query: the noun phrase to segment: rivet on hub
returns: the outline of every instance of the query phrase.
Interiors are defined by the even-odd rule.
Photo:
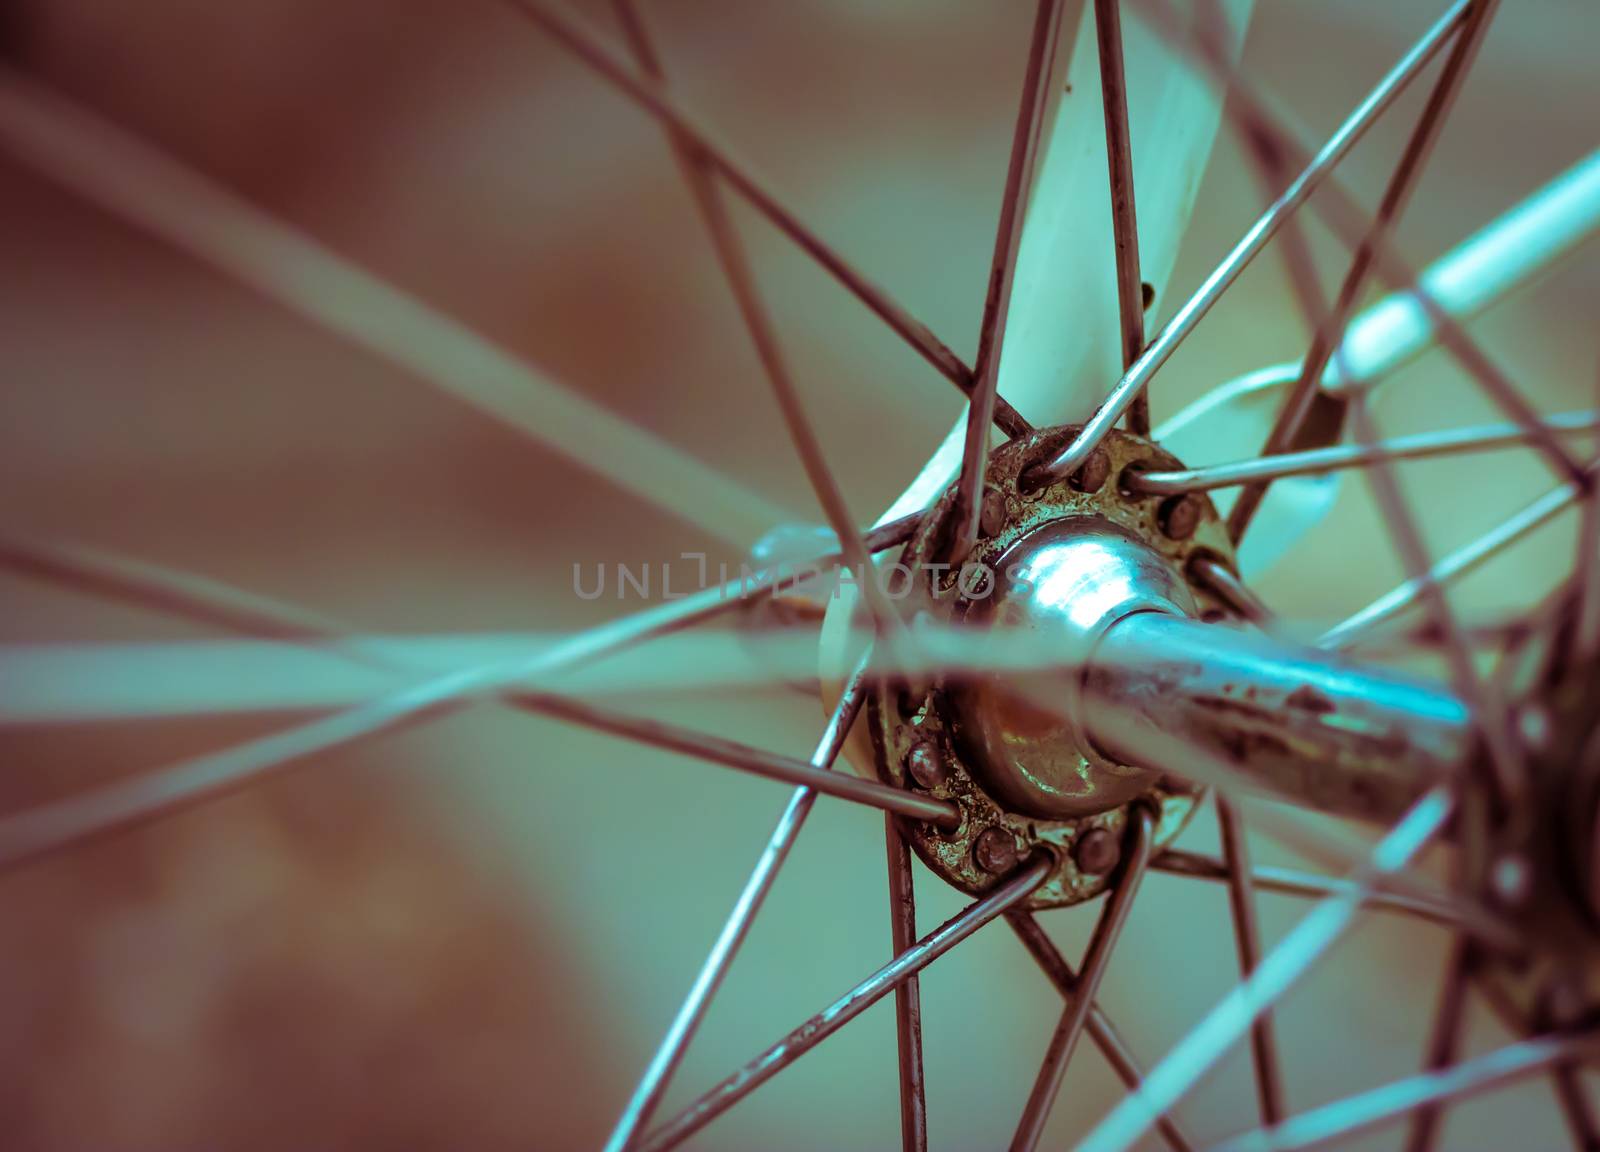
[[[983,496],[980,511],[980,530],[986,536],[992,537],[998,535],[1005,527],[1008,519],[1005,495],[997,488],[987,488]]]
[[[945,783],[950,778],[950,766],[935,743],[931,741],[922,741],[913,746],[906,755],[906,769],[917,784],[926,789],[932,790]]]
[[[1074,851],[1074,859],[1080,871],[1090,875],[1106,875],[1115,868],[1120,858],[1120,846],[1116,837],[1105,828],[1095,828],[1088,831],[1078,839]]]
[[[1096,449],[1085,462],[1068,480],[1069,487],[1079,492],[1090,493],[1099,491],[1104,485],[1109,475],[1110,469],[1109,455],[1102,449]]]
[[[983,870],[992,874],[1001,874],[1009,871],[1016,865],[1018,858],[1018,847],[1016,838],[1008,829],[992,826],[983,831],[973,844],[972,853],[975,863]]]
[[[1187,540],[1192,536],[1202,520],[1204,512],[1201,502],[1191,493],[1168,498],[1160,505],[1157,514],[1158,525],[1165,536],[1174,540]]]

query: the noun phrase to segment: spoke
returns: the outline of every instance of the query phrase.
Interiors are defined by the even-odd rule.
[[[1377,211],[1355,252],[1332,310],[1319,319],[1311,345],[1302,362],[1300,376],[1280,410],[1261,452],[1265,457],[1293,449],[1306,428],[1322,391],[1323,372],[1342,342],[1367,282],[1377,245],[1387,241],[1429,159],[1444,122],[1475,59],[1498,0],[1477,0],[1450,50],[1437,81],[1385,189]],[[1236,544],[1242,539],[1268,489],[1265,481],[1249,484],[1239,495],[1228,516],[1229,533]]]
[[[1542,1070],[1564,1060],[1600,1054],[1600,1039],[1587,1035],[1567,1037],[1549,1037],[1516,1043],[1444,1070],[1425,1073],[1306,1112],[1277,1127],[1241,1136],[1218,1146],[1213,1152],[1287,1152],[1318,1147],[1404,1117],[1420,1108],[1480,1093]]]
[[[774,883],[814,803],[817,792],[803,786],[793,793],[702,967],[606,1144],[606,1152],[625,1152],[652,1117]],[[863,705],[868,688],[865,656],[852,676],[832,714],[810,762],[818,769],[831,770]]]
[[[667,132],[709,234],[719,263],[735,300],[814,494],[838,540],[847,566],[854,571],[864,600],[880,628],[889,629],[897,618],[876,579],[865,545],[825,456],[780,346],[770,314],[756,284],[746,250],[725,207],[706,153],[675,125],[667,121]],[[664,82],[660,60],[632,0],[616,0],[635,56],[650,81],[658,87]]]
[[[1144,304],[1138,242],[1136,204],[1120,16],[1120,0],[1095,0],[1094,11],[1106,137],[1116,263],[1118,298],[1123,344],[1123,369],[1130,369],[1144,349]],[[1151,426],[1148,392],[1142,389],[1133,399],[1128,413],[1129,429],[1137,435],[1150,436]]]
[[[1585,498],[1577,548],[1578,552],[1572,579],[1573,594],[1578,605],[1573,633],[1573,644],[1579,661],[1588,660],[1600,652],[1600,486],[1591,486]],[[1595,380],[1597,402],[1600,402],[1600,374]]]
[[[1136,808],[1128,826],[1121,873],[1107,899],[1090,941],[1078,976],[1076,992],[1069,1001],[1051,1039],[1011,1145],[1012,1152],[1029,1152],[1037,1146],[1077,1043],[1090,1016],[1097,991],[1138,890],[1150,857],[1154,832],[1153,813],[1141,806]]]
[[[1458,935],[1453,944],[1428,1043],[1425,1071],[1436,1072],[1446,1069],[1457,1062],[1464,1033],[1466,998],[1474,960],[1474,948],[1465,936]],[[1405,1148],[1407,1152],[1427,1152],[1435,1147],[1443,1111],[1443,1102],[1435,1102],[1423,1106],[1414,1113]]]
[[[1008,921],[1034,959],[1064,998],[1071,1002],[1078,994],[1078,976],[1030,912],[1008,913]],[[1116,1074],[1129,1090],[1137,1090],[1145,1075],[1126,1042],[1097,1003],[1091,1003],[1086,1028],[1089,1035]],[[1164,1115],[1155,1122],[1159,1133],[1174,1152],[1192,1152],[1193,1146],[1178,1128],[1172,1116]]]
[[[1020,102],[1017,113],[981,326],[975,384],[970,401],[953,518],[955,534],[953,559],[957,562],[965,558],[978,536],[982,501],[982,483],[987,463],[1001,353],[1004,342],[1025,209],[1040,145],[1042,111],[1046,103],[1048,66],[1059,31],[1061,0],[1038,0]]]
[[[1379,887],[1364,896],[1365,906],[1373,910],[1408,915],[1452,927],[1466,927],[1463,911],[1442,892],[1433,898],[1413,891],[1398,891]],[[1321,899],[1352,891],[1352,881],[1342,877],[1328,877],[1293,869],[1268,865],[1257,865],[1251,869],[1251,884],[1258,890],[1306,898]],[[1228,882],[1228,866],[1221,859],[1189,851],[1169,848],[1158,854],[1151,863],[1152,870],[1216,882]]]
[[[1422,275],[1421,281],[1433,300],[1463,323],[1556,267],[1561,259],[1593,236],[1600,224],[1600,152],[1592,152],[1436,260]],[[1390,374],[1434,345],[1436,336],[1426,314],[1409,292],[1395,292],[1362,312],[1350,325],[1339,354],[1356,380],[1371,382]],[[1324,386],[1337,392],[1344,385],[1334,370],[1324,376]],[[1297,365],[1289,365],[1289,384],[1298,377]]]
[[[926,1108],[921,1023],[920,980],[914,975],[895,989],[896,1026],[901,1112],[902,1145],[905,1152],[925,1152],[927,1145]],[[886,814],[885,828],[889,885],[892,952],[898,958],[914,946],[916,939],[916,922],[911,850],[894,817]]]
[[[1242,817],[1231,801],[1217,793],[1215,801],[1226,871],[1230,911],[1242,978],[1249,978],[1259,962],[1260,944],[1253,879]],[[1284,1114],[1283,1089],[1270,1013],[1264,1011],[1254,1023],[1251,1030],[1252,1058],[1262,1123],[1275,1124]]]
[[[11,867],[119,831],[147,823],[252,784],[316,755],[446,714],[484,697],[509,693],[521,707],[628,740],[800,786],[843,799],[941,825],[960,821],[955,805],[858,777],[819,769],[809,763],[667,723],[605,710],[568,698],[511,689],[511,685],[535,673],[546,675],[564,664],[573,648],[564,645],[529,659],[454,672],[422,682],[379,700],[217,752],[186,760],[86,794],[0,818],[0,868]]]
[[[1048,876],[1052,863],[1043,858],[1030,862],[955,917],[924,938],[701,1097],[671,1121],[648,1136],[644,1152],[660,1152],[677,1146],[883,997],[986,924],[1022,903]]]
[[[293,642],[319,650],[330,647],[340,658],[393,671],[418,671],[352,642],[353,627],[316,613],[238,589],[209,578],[73,544],[34,540],[0,534],[0,568],[50,584],[250,637]],[[582,633],[584,642],[568,664],[556,664],[555,671],[580,667],[648,641],[667,636],[748,605],[778,588],[793,574],[780,569],[764,570],[650,608]],[[878,552],[908,540],[921,514],[915,514],[888,523],[866,534],[867,547]],[[818,567],[836,565],[841,557],[832,553],[817,559]]]
[[[1569,483],[1556,487],[1482,535],[1436,562],[1423,578],[1410,578],[1319,637],[1316,645],[1329,649],[1344,648],[1367,636],[1380,625],[1416,605],[1423,597],[1428,585],[1445,586],[1475,570],[1577,501],[1581,491],[1577,485]],[[1591,476],[1600,466],[1600,460],[1587,466]]]
[[[1392,288],[1401,290],[1423,310],[1440,343],[1508,417],[1527,427],[1536,428],[1537,416],[1523,395],[1458,322],[1426,288],[1383,230],[1371,231],[1367,214],[1336,178],[1325,181],[1325,193],[1313,202],[1314,209],[1330,226],[1342,244],[1355,253],[1370,237],[1373,263],[1379,276]],[[1186,33],[1169,6],[1159,0],[1144,0],[1156,30],[1210,73],[1226,94],[1226,107],[1253,133],[1270,136],[1275,147],[1299,163],[1307,152],[1268,107],[1261,94],[1223,54],[1205,41]],[[1586,485],[1590,483],[1581,466],[1551,434],[1537,434],[1533,441],[1554,473]],[[1465,6],[1479,0],[1461,0],[1444,19],[1461,19]],[[1347,365],[1340,369],[1342,382],[1353,390],[1366,383],[1351,379]]]
[[[1147,1076],[1141,1089],[1121,1102],[1080,1145],[1077,1152],[1127,1152],[1161,1114],[1171,1109],[1239,1040],[1258,1016],[1270,1008],[1327,953],[1356,919],[1363,903],[1382,876],[1398,871],[1443,829],[1454,807],[1449,789],[1440,785],[1424,796],[1374,849],[1365,867],[1349,877],[1350,888],[1318,905],[1263,960],[1254,973],[1231,992]]]
[[[1132,491],[1163,495],[1210,490],[1295,476],[1321,474],[1342,469],[1364,467],[1377,462],[1427,458],[1525,445],[1536,436],[1520,425],[1503,423],[1439,431],[1386,439],[1370,445],[1352,444],[1258,457],[1189,469],[1128,473],[1127,485]],[[1540,421],[1541,429],[1557,435],[1572,435],[1600,430],[1600,409],[1563,413]]]
[[[815,770],[808,764],[647,721],[603,712],[569,700],[515,691],[519,681],[567,672],[643,641],[676,630],[723,609],[727,591],[715,587],[690,598],[656,606],[568,638],[554,648],[531,657],[443,675],[374,702],[86,795],[0,820],[0,866],[12,865],[111,831],[150,820],[251,783],[304,758],[465,706],[484,696],[508,694],[515,705],[694,755],[705,753],[767,775],[838,794],[842,787],[860,801],[918,818],[950,819],[950,812],[915,814],[905,801],[921,809],[923,798],[864,780]],[[308,614],[205,581],[87,551],[8,540],[0,543],[0,564],[171,613],[238,629],[314,641],[338,640],[339,632]]]
[[[1364,472],[1394,547],[1409,578],[1418,582],[1424,609],[1442,640],[1453,688],[1464,702],[1486,749],[1491,771],[1505,797],[1515,795],[1525,773],[1520,745],[1507,730],[1510,720],[1497,689],[1480,676],[1471,649],[1441,585],[1427,578],[1431,568],[1418,522],[1400,488],[1391,462],[1380,459]],[[1379,440],[1369,409],[1370,391],[1358,388],[1350,396],[1349,414],[1355,442],[1368,447]]]
[[[742,549],[774,524],[793,519],[790,513],[574,391],[454,319],[384,281],[122,129],[4,67],[0,67],[0,148],[37,173],[338,337],[502,422],[537,443],[720,540]]]
[[[1468,11],[1472,0],[1458,0],[1380,81],[1281,196],[1257,220],[1199,288],[1163,328],[1096,410],[1071,444],[1042,470],[1051,478],[1064,478],[1077,470],[1196,325],[1293,214],[1329,176],[1337,164],[1451,38]]]
[[[1190,562],[1189,574],[1240,617],[1258,626],[1265,627],[1271,623],[1274,615],[1264,602],[1226,564],[1207,554],[1202,554]]]
[[[1582,1081],[1580,1064],[1567,1062],[1558,1065],[1552,1074],[1553,1085],[1569,1129],[1575,1152],[1600,1152],[1600,1126]]]
[[[510,8],[532,20],[620,93],[671,128],[681,140],[692,144],[698,159],[715,168],[734,189],[946,377],[970,395],[974,385],[974,373],[925,326],[801,222],[754,173],[681,106],[655,81],[634,71],[573,14],[546,0],[505,0]],[[1032,428],[1003,400],[995,404],[995,421],[1007,435],[1023,435]]]

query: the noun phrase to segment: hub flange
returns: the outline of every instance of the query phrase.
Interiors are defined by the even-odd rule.
[[[1026,694],[999,676],[944,677],[926,686],[884,685],[869,703],[869,720],[879,773],[891,784],[931,793],[960,806],[963,820],[953,831],[921,824],[910,831],[911,842],[930,869],[963,891],[980,892],[1011,864],[1040,849],[1051,853],[1056,867],[1030,901],[1035,908],[1075,904],[1101,893],[1109,882],[1133,805],[1149,805],[1156,814],[1156,846],[1170,842],[1193,814],[1200,791],[1187,782],[1117,761],[1095,748],[1074,716],[1086,661],[1098,633],[1133,612],[1220,615],[1225,607],[1185,576],[1193,559],[1205,554],[1231,567],[1234,555],[1224,526],[1210,500],[1198,495],[1164,498],[1131,493],[1119,482],[1129,469],[1180,468],[1172,456],[1142,438],[1114,430],[1076,476],[1036,488],[1029,470],[1070,443],[1078,428],[1060,426],[1013,441],[993,452],[986,474],[980,538],[960,568],[947,567],[955,490],[947,491],[900,558],[922,610],[951,625],[1028,630],[1062,646],[1061,673],[1031,678]]]

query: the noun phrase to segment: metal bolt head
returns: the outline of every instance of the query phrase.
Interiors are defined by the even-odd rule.
[[[1090,875],[1106,875],[1115,868],[1120,859],[1120,845],[1116,836],[1105,828],[1092,828],[1077,839],[1074,851],[1074,859],[1080,871]]]
[[[1004,529],[1008,520],[1005,494],[997,488],[987,488],[982,498],[979,526],[982,533],[986,536],[993,537]]]
[[[1096,449],[1085,462],[1069,479],[1069,486],[1079,492],[1091,493],[1099,491],[1104,485],[1109,476],[1111,466],[1109,457],[1103,449]]]
[[[914,781],[923,788],[932,790],[946,782],[950,776],[950,766],[934,741],[920,741],[912,746],[905,758],[906,769]]]
[[[1202,517],[1202,506],[1198,497],[1191,493],[1170,497],[1160,505],[1157,514],[1158,524],[1164,535],[1174,540],[1185,540],[1191,537],[1199,525]]]
[[[1009,830],[998,826],[991,826],[983,831],[976,839],[972,848],[972,855],[975,862],[981,869],[992,874],[1000,874],[1010,871],[1017,863],[1019,856],[1017,840]]]

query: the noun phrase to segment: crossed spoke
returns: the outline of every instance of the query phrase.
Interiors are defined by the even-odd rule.
[[[697,1099],[694,1103],[645,1139],[643,1152],[661,1152],[677,1146],[882,998],[986,924],[1021,904],[1049,875],[1052,865],[1048,859],[1039,859],[1026,864],[969,907],[900,954],[896,958]]]
[[[1373,265],[1375,250],[1386,241],[1405,207],[1474,60],[1498,0],[1477,3],[1466,16],[1445,61],[1440,76],[1390,178],[1378,208],[1349,265],[1333,308],[1319,319],[1310,348],[1302,361],[1300,376],[1287,397],[1260,453],[1265,458],[1293,448],[1305,429],[1321,391],[1323,373],[1343,340]],[[1248,484],[1229,511],[1228,528],[1235,543],[1242,539],[1268,489],[1265,481]]]
[[[1061,0],[1038,0],[1020,101],[1015,124],[981,325],[975,385],[971,394],[952,519],[955,535],[953,558],[963,560],[977,538],[982,510],[982,483],[988,457],[991,424],[998,396],[998,377],[1027,199],[1041,142],[1050,64],[1060,29]]]
[[[1458,0],[1380,81],[1301,172],[1234,246],[1193,295],[1182,305],[1116,385],[1072,442],[1042,469],[1051,479],[1068,477],[1080,467],[1159,370],[1238,277],[1317,189],[1326,183],[1337,165],[1455,34],[1473,0]]]
[[[1600,1037],[1587,1034],[1574,1036],[1552,1036],[1511,1044],[1484,1056],[1394,1082],[1375,1090],[1346,1098],[1302,1114],[1275,1127],[1237,1137],[1216,1147],[1212,1152],[1290,1152],[1322,1146],[1405,1116],[1419,1109],[1482,1092],[1570,1061],[1600,1055]]]
[[[895,994],[903,1148],[917,1152],[928,1145],[918,973],[983,926],[1003,915],[1066,1001],[1011,1144],[1015,1152],[1036,1148],[1080,1037],[1087,1032],[1132,1092],[1080,1146],[1090,1152],[1124,1151],[1154,1126],[1178,1152],[1191,1147],[1171,1118],[1172,1107],[1239,1041],[1250,1036],[1263,1127],[1222,1145],[1226,1152],[1308,1148],[1409,1116],[1409,1152],[1432,1148],[1446,1104],[1528,1074],[1550,1072],[1578,1142],[1596,1139],[1577,1068],[1600,1053],[1597,1033],[1536,1036],[1475,1059],[1459,1060],[1464,1003],[1481,948],[1465,884],[1458,903],[1407,890],[1396,877],[1488,783],[1455,779],[1424,794],[1349,877],[1332,879],[1250,865],[1243,821],[1229,798],[1218,797],[1221,859],[1156,848],[1154,815],[1135,807],[1120,865],[1077,973],[1023,907],[1054,865],[1034,857],[933,933],[917,938],[910,850],[900,819],[953,826],[961,811],[951,802],[832,770],[872,685],[872,649],[856,665],[812,755],[805,761],[528,687],[721,613],[779,585],[768,573],[614,621],[522,659],[420,679],[395,694],[120,784],[0,820],[0,868],[22,863],[237,789],[317,754],[489,699],[629,740],[795,784],[795,789],[696,979],[610,1136],[608,1152],[674,1148],[889,993]],[[1349,646],[1410,607],[1421,605],[1488,749],[1499,791],[1512,793],[1526,773],[1496,681],[1479,675],[1467,635],[1449,606],[1445,587],[1584,497],[1578,560],[1568,586],[1576,627],[1560,640],[1582,656],[1600,649],[1600,507],[1592,464],[1577,463],[1562,438],[1600,428],[1596,410],[1542,418],[1393,250],[1392,233],[1482,42],[1498,0],[1458,0],[1406,54],[1316,154],[1308,158],[1211,40],[1175,34],[1162,5],[1155,21],[1218,79],[1276,198],[1193,296],[1147,347],[1118,0],[1094,0],[1125,372],[1074,440],[1034,476],[1072,475],[1119,419],[1149,434],[1148,383],[1267,242],[1281,236],[1313,337],[1259,459],[1129,476],[1129,489],[1164,495],[1242,485],[1228,528],[1239,541],[1275,479],[1363,467],[1408,575],[1405,583],[1321,637],[1323,647]],[[685,455],[594,407],[474,334],[17,76],[0,70],[0,142],[46,175],[369,350],[550,443],[570,433],[577,456],[631,461],[611,478],[718,537],[739,544],[787,515]],[[662,122],[838,550],[818,562],[869,575],[873,553],[906,541],[920,514],[861,532],[823,455],[723,197],[724,185],[744,197],[970,398],[954,504],[957,557],[977,538],[992,425],[1015,437],[1032,429],[995,389],[1060,16],[1061,0],[1038,0],[973,369],[819,237],[668,93],[663,65],[633,0],[615,0],[634,66],[618,58],[578,20],[545,0],[507,0],[614,87]],[[820,793],[884,810],[892,956],[885,966],[652,1131],[661,1100]],[[1269,1014],[1284,994],[1329,952],[1366,908],[1403,912],[1448,924],[1456,934],[1422,1073],[1287,1119]],[[1144,874],[1152,868],[1226,883],[1242,982],[1146,1076],[1095,999]],[[1440,340],[1514,423],[1382,440],[1368,408],[1369,389],[1341,358],[1350,318],[1373,275],[1416,302]],[[237,632],[321,647],[395,670],[373,653],[347,646],[344,626],[207,580],[78,549],[0,538],[0,566]],[[1537,447],[1564,483],[1472,543],[1431,564],[1393,473],[1394,461],[1511,446]],[[1373,215],[1362,212],[1332,172],[1368,128],[1448,45],[1444,66]],[[1318,207],[1353,254],[1332,307],[1323,304],[1295,214],[1322,187]],[[1261,956],[1255,902],[1258,889],[1322,898],[1278,947]],[[1244,618],[1271,627],[1271,612],[1225,563],[1202,557],[1192,574]],[[1347,387],[1336,412],[1356,441],[1345,446],[1307,438],[1330,366]],[[898,618],[873,580],[861,580],[882,650],[898,643]]]
[[[668,125],[680,139],[693,145],[697,161],[712,166],[751,204],[963,392],[971,395],[975,387],[975,373],[925,326],[809,229],[768,187],[751,166],[743,162],[683,108],[655,81],[630,69],[579,18],[546,0],[504,0],[510,8],[531,19],[619,92]],[[997,397],[994,403],[995,422],[1007,436],[1026,434],[1032,428],[1007,402]]]

